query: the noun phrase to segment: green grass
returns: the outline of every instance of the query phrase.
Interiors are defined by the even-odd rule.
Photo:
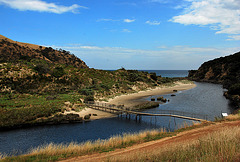
[[[71,94],[67,94],[49,95],[40,95],[22,94],[9,94],[1,95],[0,100],[0,107],[8,109],[17,108],[24,108],[38,106],[43,106],[51,104],[53,104],[57,106],[60,106],[64,104],[64,102],[68,101],[72,103],[80,103],[79,99],[83,96],[76,93],[69,93]],[[48,101],[48,97],[53,97],[53,99],[49,99]]]
[[[68,101],[72,103],[80,103],[79,99],[81,98],[81,95],[74,93],[70,93],[72,94],[61,94],[53,96],[45,95],[40,95],[18,94],[13,94],[9,97],[8,95],[1,95],[0,102],[0,129],[5,128],[13,128],[21,125],[30,124],[30,125],[35,124],[37,118],[48,117],[58,112],[62,112],[63,110],[64,102]],[[78,109],[78,110],[82,107],[76,109]]]

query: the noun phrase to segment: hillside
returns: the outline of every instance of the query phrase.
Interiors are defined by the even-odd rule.
[[[15,63],[21,60],[31,61],[33,59],[38,59],[43,60],[49,63],[56,64],[72,65],[73,66],[79,68],[88,68],[88,66],[81,60],[69,52],[64,50],[55,50],[50,47],[44,47],[36,45],[25,43],[17,42],[0,35],[0,63],[7,62],[11,62]]]
[[[240,52],[236,53],[228,56],[219,58],[203,63],[198,70],[193,70],[189,71],[189,76],[192,80],[199,81],[217,83],[222,84],[224,88],[228,89],[228,92],[225,93],[225,96],[233,101],[236,105],[240,106],[240,56]]]
[[[162,78],[154,73],[142,72],[135,70],[125,70],[124,68],[114,71],[108,71],[91,69],[81,60],[69,52],[64,50],[55,50],[50,47],[43,47],[26,43],[15,42],[1,35],[0,46],[0,128],[13,128],[24,125],[32,125],[36,124],[36,118],[39,121],[46,121],[46,117],[50,117],[57,114],[57,117],[51,118],[50,123],[57,123],[66,118],[59,114],[70,108],[79,110],[84,108],[84,102],[96,100],[105,101],[109,98],[117,95],[135,92],[149,88],[153,88],[165,84],[171,84],[176,80],[169,78]],[[67,108],[65,103],[69,106]]]

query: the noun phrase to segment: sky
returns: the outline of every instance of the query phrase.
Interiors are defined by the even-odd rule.
[[[62,48],[69,51],[82,60],[91,68],[110,70],[118,69],[122,67],[127,69],[148,70],[183,70],[198,69],[203,62],[216,58],[236,53],[240,51],[240,0],[0,0],[0,34],[16,41],[48,46],[58,49]]]

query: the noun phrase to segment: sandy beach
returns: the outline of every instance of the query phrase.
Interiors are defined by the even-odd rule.
[[[140,104],[138,103],[146,102],[141,100],[140,99],[151,96],[158,95],[169,94],[174,93],[173,90],[175,90],[179,91],[191,89],[197,86],[194,84],[184,84],[180,82],[175,82],[176,85],[172,87],[158,87],[154,89],[150,89],[145,91],[141,91],[137,93],[135,93],[124,95],[118,96],[112,99],[111,100],[110,98],[108,103],[118,105],[123,105],[126,107],[130,107]],[[65,111],[65,115],[66,114],[70,113],[79,114],[80,117],[84,117],[86,115],[91,114],[91,118],[89,119],[94,120],[99,119],[113,117],[117,115],[89,108],[86,108],[79,112],[73,111]]]
[[[179,91],[191,89],[197,86],[194,84],[184,84],[180,82],[176,82],[176,85],[172,87],[158,87],[154,89],[152,89],[145,91],[141,91],[137,93],[130,94],[118,96],[114,98],[109,100],[109,103],[118,105],[122,104],[127,107],[131,107],[136,105],[144,101],[139,100],[139,99],[151,96],[158,95],[169,94],[174,93],[173,90],[177,90]]]

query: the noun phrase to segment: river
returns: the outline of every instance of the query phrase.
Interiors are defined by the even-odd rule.
[[[57,125],[40,126],[29,128],[20,129],[2,132],[0,132],[0,152],[10,154],[19,154],[26,153],[30,149],[42,145],[52,143],[59,144],[61,143],[66,144],[72,142],[80,143],[89,140],[106,139],[112,136],[127,133],[132,133],[152,129],[164,128],[172,131],[180,127],[185,123],[192,124],[192,121],[181,119],[175,119],[167,117],[143,117],[140,123],[134,120],[130,120],[123,118],[113,117],[115,118],[102,119],[89,122],[81,123]],[[161,95],[170,100],[168,103],[160,105],[156,108],[150,110],[146,110],[146,112],[157,112],[160,110],[172,110],[198,114],[207,115],[208,120],[214,120],[215,117],[221,116],[221,112],[232,113],[233,108],[223,95],[223,90],[221,85],[206,83],[196,83],[197,87],[189,90],[176,92],[176,96],[172,97],[170,94],[166,95]],[[143,100],[150,100],[151,96],[147,98]]]

